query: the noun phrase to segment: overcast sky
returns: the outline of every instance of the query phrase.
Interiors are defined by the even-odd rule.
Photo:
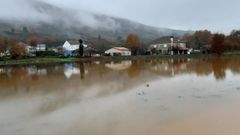
[[[233,29],[240,29],[240,0],[47,0],[59,5],[77,9],[83,9],[88,11],[97,12],[130,19],[136,21],[146,24],[154,26],[188,30],[189,29],[193,30],[202,29],[208,29],[212,30],[216,32],[229,32]]]
[[[113,16],[125,18],[145,24],[160,27],[164,27],[178,29],[188,30],[209,29],[215,32],[222,32],[227,33],[234,29],[240,29],[240,0],[41,0],[46,1],[54,4],[60,6],[75,9],[84,10],[96,13],[108,14]],[[5,2],[3,1],[10,1],[8,0],[1,0],[0,4]],[[12,1],[20,1],[18,0],[10,0]]]

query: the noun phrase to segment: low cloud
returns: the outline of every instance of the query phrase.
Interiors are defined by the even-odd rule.
[[[69,26],[74,25],[77,23],[82,23],[78,26],[86,26],[98,29],[104,28],[111,29],[116,29],[122,27],[110,17],[102,19],[97,18],[91,13],[104,14],[124,18],[143,23],[144,24],[160,27],[165,27],[169,28],[190,30],[205,29],[209,29],[218,32],[228,32],[234,29],[240,29],[240,20],[236,14],[240,12],[240,8],[237,6],[240,4],[239,0],[190,0],[140,0],[142,1],[136,0],[98,0],[2,0],[0,3],[0,19],[15,19],[33,21],[56,22],[56,20],[61,20]],[[39,12],[33,5],[36,1],[49,3],[66,11],[64,14],[60,13],[44,12],[45,11]]]
[[[65,7],[62,7],[57,4],[49,3],[46,2],[48,1],[34,0],[9,0],[7,1],[1,1],[0,4],[0,11],[1,9],[0,16],[1,20],[5,20],[23,22],[24,23],[31,22],[42,22],[54,24],[58,25],[62,25],[64,27],[90,27],[95,29],[116,30],[116,29],[120,28],[120,26],[115,20],[110,17],[105,16],[101,16],[104,18],[99,17],[92,13],[87,11],[82,10],[78,10]]]
[[[6,19],[11,20],[15,19],[20,20],[24,20],[41,21],[50,20],[50,18],[47,14],[41,13],[35,10],[33,6],[32,7],[32,2],[34,2],[34,0],[4,0],[0,2],[0,16],[1,20]]]

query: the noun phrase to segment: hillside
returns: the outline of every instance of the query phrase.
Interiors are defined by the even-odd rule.
[[[130,32],[138,34],[142,41],[146,43],[160,37],[170,35],[179,36],[183,35],[189,31],[174,30],[165,28],[158,28],[149,26],[139,23],[125,19],[98,14],[90,13],[85,11],[79,12],[73,10],[67,9],[63,9],[59,7],[44,2],[40,2],[35,0],[31,0],[26,3],[28,7],[31,7],[31,15],[22,17],[5,17],[0,19],[0,35],[3,36],[12,37],[20,39],[24,39],[28,37],[31,32],[39,36],[46,37],[50,37],[55,40],[76,39],[81,38],[87,40],[95,39],[100,36],[110,41],[114,42],[118,39],[124,39]]]

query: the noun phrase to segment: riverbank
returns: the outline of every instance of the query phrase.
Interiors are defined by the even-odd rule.
[[[215,57],[215,55],[206,55],[200,54],[202,55],[176,55],[172,56],[168,55],[164,55],[146,56],[138,56],[120,57],[112,57],[108,56],[96,57],[91,57],[73,58],[64,58],[52,57],[34,58],[29,58],[13,60],[6,60],[0,61],[0,66],[7,66],[22,65],[41,64],[47,64],[64,63],[79,62],[83,62],[102,61],[112,61],[131,60],[147,60],[151,59],[168,58],[200,58]],[[223,55],[226,56],[240,56],[240,52],[239,54],[231,53],[227,53]]]

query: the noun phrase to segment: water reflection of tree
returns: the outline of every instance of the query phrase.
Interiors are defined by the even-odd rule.
[[[149,65],[148,69],[149,67],[151,72],[152,71],[157,74],[163,76],[172,76],[172,72],[174,68],[173,63],[174,63],[173,59],[158,59],[150,61],[150,65],[149,63],[148,67]]]
[[[240,59],[239,61],[236,57],[235,59],[231,59],[227,60],[229,61],[229,65],[228,63],[229,66],[228,66],[231,71],[232,71],[232,73],[236,75],[236,74],[240,74]]]
[[[0,79],[0,87],[3,86],[10,86],[16,90],[18,90],[18,86],[20,86],[21,84],[19,83],[18,82],[26,78],[24,76],[28,75],[27,74],[27,70],[26,72],[25,68],[13,67],[11,68],[10,68],[7,70],[6,71],[4,74],[1,74]],[[22,85],[24,84],[28,82],[23,82],[22,81]],[[5,77],[2,77],[3,76]]]
[[[226,77],[226,72],[225,72],[227,68],[227,60],[225,60],[221,58],[216,58],[212,60],[212,67],[214,75],[217,80],[224,80]]]
[[[23,66],[7,67],[3,68],[3,70],[4,72],[0,74],[0,90],[8,90],[10,93],[10,91],[15,92],[21,89],[22,90],[36,90],[33,88],[38,87],[44,87],[48,86],[49,87],[55,83],[52,79],[52,77],[53,75],[55,79],[56,78],[56,73],[59,73],[53,68],[57,67],[56,65],[48,66],[46,65],[38,67],[39,66]],[[44,75],[41,74],[41,72],[35,72],[36,71],[40,71],[38,70],[32,70],[33,68],[36,69],[41,69],[39,70],[42,71],[47,69],[51,69],[51,71],[47,76],[44,71]],[[63,69],[62,68],[60,73],[64,72],[62,71]],[[59,75],[59,74],[57,75],[58,77]]]
[[[204,59],[200,59],[194,60],[189,64],[188,65],[187,70],[188,68],[189,72],[193,72],[197,74],[199,76],[206,76],[210,75],[213,71],[212,72],[211,60],[203,58]]]
[[[141,72],[141,69],[144,63],[142,62],[144,61],[132,61],[132,65],[128,70],[128,76],[131,78],[135,78],[139,76]]]
[[[27,89],[34,90],[38,89],[45,90],[55,90],[59,88],[63,89],[67,89],[71,83],[79,83],[80,78],[85,80],[80,83],[85,83],[89,85],[94,82],[98,80],[106,80],[119,77],[123,77],[127,73],[129,78],[133,78],[137,80],[142,76],[141,72],[147,74],[150,72],[155,74],[159,76],[170,77],[175,75],[188,74],[195,74],[199,76],[209,76],[212,72],[217,80],[221,80],[225,79],[226,75],[227,68],[235,74],[240,74],[240,57],[231,57],[227,58],[223,57],[221,58],[194,58],[189,60],[187,59],[159,59],[144,61],[132,61],[132,65],[129,69],[122,71],[115,71],[105,67],[105,64],[97,64],[97,65],[90,63],[81,63],[75,64],[75,67],[79,68],[80,75],[73,76],[69,81],[64,75],[64,66],[60,64],[61,65],[47,65],[35,67],[27,66],[1,68],[0,77],[0,90],[13,90],[13,88],[20,89]],[[48,75],[40,75],[38,71],[37,74],[29,74],[29,69],[36,68],[41,71],[46,68]]]
[[[80,76],[81,80],[84,80],[85,76],[85,70],[84,63],[82,62],[79,63],[80,71]]]
[[[239,57],[237,58],[232,58],[234,57],[228,58],[224,57],[220,58],[208,58],[204,57],[206,58],[202,58],[182,59],[170,59],[152,60],[150,65],[149,66],[150,70],[159,75],[164,76],[173,76],[181,74],[189,74],[193,73],[199,76],[209,76],[212,72],[217,80],[222,80],[226,78],[226,70],[229,69],[234,73],[236,74],[240,74],[240,64]]]

